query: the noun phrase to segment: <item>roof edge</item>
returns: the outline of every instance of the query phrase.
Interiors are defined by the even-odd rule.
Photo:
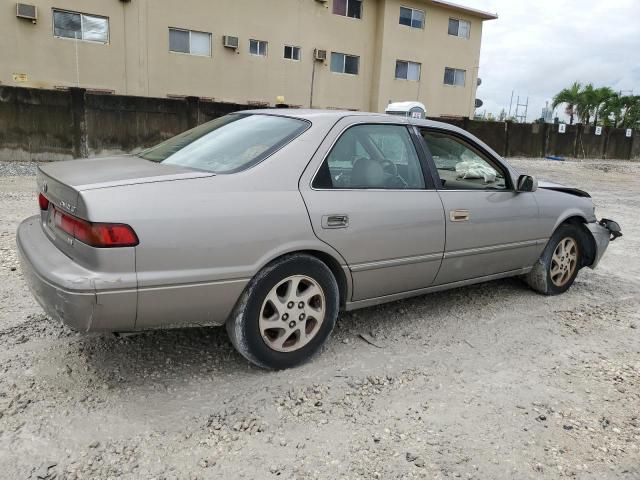
[[[462,12],[473,16],[478,17],[484,20],[493,20],[498,19],[498,13],[492,13],[472,8],[461,5],[444,0],[427,0],[431,3],[451,10]]]

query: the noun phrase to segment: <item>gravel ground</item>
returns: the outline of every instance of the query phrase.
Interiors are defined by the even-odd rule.
[[[337,329],[320,356],[300,368],[282,372],[265,372],[249,366],[232,348],[223,329],[197,329],[154,332],[127,338],[77,335],[46,317],[28,293],[16,259],[15,232],[19,220],[37,211],[32,164],[0,163],[0,477],[13,479],[140,478],[172,479],[243,478],[351,479],[355,478],[574,479],[640,479],[640,222],[640,163],[602,161],[562,162],[514,159],[516,165],[543,178],[579,186],[593,193],[599,214],[620,221],[626,236],[612,245],[597,271],[583,270],[570,292],[558,297],[541,297],[511,278],[340,315]],[[373,336],[376,346],[362,340],[360,334]]]

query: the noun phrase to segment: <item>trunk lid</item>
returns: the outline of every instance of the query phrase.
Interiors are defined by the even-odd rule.
[[[135,156],[118,156],[92,159],[87,159],[48,163],[40,166],[39,170],[49,178],[65,185],[78,192],[93,189],[153,182],[181,180],[214,176],[213,173],[194,170],[178,166],[152,162]]]

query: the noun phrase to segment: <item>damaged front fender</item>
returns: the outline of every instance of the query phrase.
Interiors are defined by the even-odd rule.
[[[587,223],[586,226],[593,238],[595,246],[595,249],[593,261],[589,267],[595,269],[599,263],[608,247],[610,242],[622,236],[621,228],[617,222],[607,219],[603,219],[598,222]]]

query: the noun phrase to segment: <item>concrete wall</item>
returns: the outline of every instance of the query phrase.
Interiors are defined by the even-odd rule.
[[[491,17],[467,9],[444,5],[430,0],[364,0],[361,20],[332,14],[333,0],[322,2],[310,0],[135,0],[131,2],[110,0],[29,0],[39,9],[37,23],[15,17],[15,1],[0,0],[0,84],[39,88],[75,87],[93,90],[107,90],[117,94],[150,97],[195,96],[236,103],[262,102],[273,106],[277,96],[284,96],[287,104],[308,107],[383,111],[389,101],[418,100],[428,105],[430,115],[469,116],[473,113],[483,20]],[[53,37],[53,8],[107,17],[109,21],[109,42],[101,43]],[[212,33],[211,57],[169,52],[169,27]],[[331,51],[360,56],[360,69],[357,76],[330,72]],[[408,60],[422,63],[422,78],[418,83],[395,79],[395,60]],[[399,25],[400,5],[419,8],[427,13],[424,30]],[[449,36],[447,32],[450,16],[471,21],[470,39]],[[468,70],[466,84],[463,88],[443,84],[445,66]],[[249,39],[268,41],[267,57],[249,55]],[[302,56],[299,62],[283,58],[284,45],[300,46]],[[237,51],[223,47],[223,35],[239,36],[240,44]],[[316,48],[328,50],[328,62],[314,62],[313,53]]]
[[[141,97],[90,93],[83,89],[49,90],[0,86],[0,161],[47,161],[132,152],[151,146],[197,125],[232,112],[254,107],[244,104],[215,102],[195,97],[176,99]],[[565,134],[559,133],[557,125],[504,123],[451,119],[445,120],[471,132],[502,155],[536,157],[553,154],[558,156],[640,160],[640,132],[635,131],[632,138],[627,138],[623,129],[603,129],[602,136],[596,136],[593,130],[580,125],[568,126]]]

